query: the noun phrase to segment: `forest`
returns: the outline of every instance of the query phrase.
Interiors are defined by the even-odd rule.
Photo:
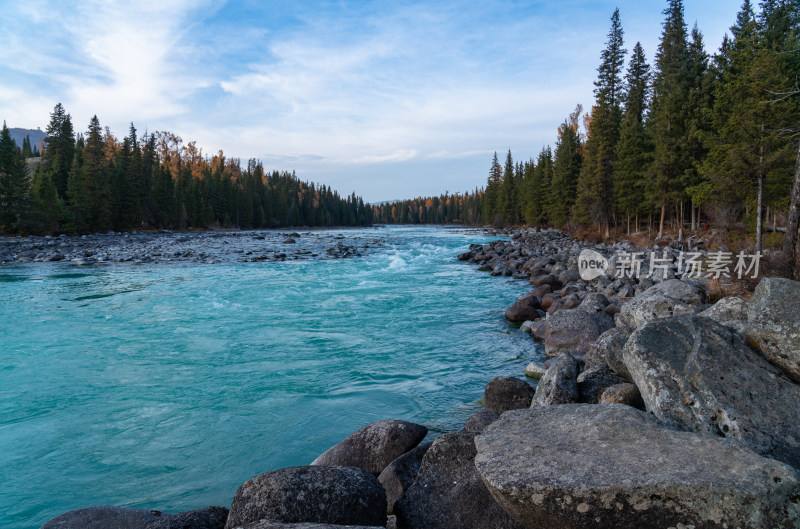
[[[52,111],[43,153],[40,158],[27,140],[18,148],[4,122],[0,140],[0,233],[27,233],[40,234],[118,231],[147,228],[177,229],[218,227],[271,228],[286,226],[356,226],[372,224],[372,209],[354,194],[343,197],[329,187],[300,181],[293,172],[266,172],[261,161],[250,159],[244,168],[239,159],[225,157],[222,151],[211,157],[205,156],[194,141],[184,144],[180,137],[167,131],[139,136],[132,123],[127,136],[120,141],[93,116],[86,134],[74,133],[71,117],[59,102]]]
[[[800,134],[800,2],[796,0],[763,0],[757,8],[745,0],[732,27],[714,56],[706,54],[702,33],[696,26],[688,30],[681,0],[668,0],[660,41],[651,66],[639,42],[627,54],[619,10],[613,11],[607,43],[600,56],[592,108],[585,112],[579,104],[557,128],[555,147],[545,146],[535,159],[515,162],[509,150],[503,161],[493,154],[486,187],[466,194],[408,200],[375,207],[374,220],[387,223],[449,223],[575,227],[595,226],[600,236],[649,229],[659,238],[665,229],[744,226],[754,234],[759,249],[764,225],[774,228],[787,225],[794,171],[799,166],[798,141]]]

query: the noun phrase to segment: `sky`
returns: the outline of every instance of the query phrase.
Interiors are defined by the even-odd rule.
[[[651,65],[660,38],[666,0],[566,0],[462,2],[366,1],[83,0],[79,2],[40,0],[0,0],[0,117],[9,127],[46,128],[53,106],[60,101],[71,116],[76,131],[85,131],[93,114],[118,137],[126,136],[131,121],[139,131],[171,131],[211,155],[222,149],[228,157],[261,159],[268,170],[295,170],[300,179],[324,183],[346,195],[354,191],[370,202],[467,191],[485,184],[494,151],[502,158],[510,148],[515,161],[535,158],[545,145],[554,145],[557,127],[580,102],[586,110],[593,104],[593,85],[615,7],[619,8],[627,50],[640,40]],[[742,3],[737,0],[684,0],[686,24],[701,28],[708,53],[715,53]]]

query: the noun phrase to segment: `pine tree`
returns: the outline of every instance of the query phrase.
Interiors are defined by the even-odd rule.
[[[519,221],[518,214],[518,194],[516,182],[515,171],[511,152],[509,148],[506,159],[499,196],[498,205],[498,212],[504,223],[511,224],[515,224]]]
[[[67,182],[74,155],[74,133],[70,115],[65,110],[61,103],[58,103],[51,114],[51,119],[46,131],[48,135],[45,139],[45,150],[42,162],[45,171],[48,172],[57,190],[58,196],[62,199],[66,198]]]
[[[500,166],[496,151],[495,151],[487,183],[483,204],[483,220],[485,224],[495,223],[498,212],[498,204],[500,191],[502,184],[502,167]]]
[[[70,219],[70,224],[66,229],[69,231],[74,231],[78,233],[84,233],[89,231],[91,223],[91,214],[85,177],[83,169],[84,162],[83,153],[84,155],[85,142],[82,134],[79,134],[76,143],[75,155],[68,179],[67,202]]]
[[[548,209],[546,215],[552,225],[561,226],[568,221],[571,210],[576,201],[576,190],[583,160],[582,151],[582,140],[578,130],[578,121],[582,112],[582,106],[578,105],[575,110],[563,124],[559,126],[553,164],[553,173],[549,193]]]
[[[21,228],[26,212],[29,183],[27,166],[22,155],[17,148],[4,121],[0,138],[0,231],[16,231]]]
[[[623,32],[619,17],[619,12],[617,8],[612,15],[606,48],[601,52],[601,63],[598,69],[598,78],[595,82],[595,92],[596,100],[587,134],[584,163],[578,185],[578,211],[580,217],[603,223],[608,238],[610,224],[614,211],[613,172],[616,156],[616,146],[619,139],[622,114],[620,103],[622,88],[621,73],[627,51],[623,47]]]
[[[654,145],[653,160],[650,167],[648,182],[648,192],[660,210],[660,217],[658,237],[663,237],[663,232],[667,205],[678,196],[681,190],[681,178],[688,167],[686,121],[686,101],[688,96],[687,69],[687,32],[684,20],[682,0],[669,0],[669,7],[663,12],[666,17],[658,50],[656,56],[650,117],[650,127]]]
[[[103,139],[102,130],[97,116],[93,116],[90,122],[86,138],[86,143],[83,154],[83,165],[82,170],[86,188],[90,221],[90,229],[97,231],[107,230],[111,228],[112,214],[112,202],[111,183],[105,155],[105,143]]]
[[[620,139],[616,148],[617,160],[614,167],[614,186],[615,202],[620,211],[626,216],[628,233],[630,233],[630,217],[641,213],[645,199],[644,188],[646,172],[650,154],[650,147],[647,140],[644,117],[649,91],[650,70],[640,43],[637,42],[633,50],[626,76],[627,91],[624,96],[625,108],[620,129]]]

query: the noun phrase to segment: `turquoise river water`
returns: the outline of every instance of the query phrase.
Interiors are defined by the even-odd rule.
[[[305,464],[355,430],[377,419],[396,418],[425,424],[433,435],[459,429],[470,414],[479,409],[484,385],[494,375],[522,375],[526,361],[537,355],[529,338],[506,325],[502,311],[525,290],[525,283],[490,276],[455,258],[472,243],[491,240],[476,232],[429,228],[384,228],[364,230],[364,235],[385,237],[386,244],[361,258],[270,263],[113,265],[25,264],[0,268],[0,528],[32,529],[61,512],[86,506],[111,504],[176,512],[214,505],[229,506],[238,485],[254,475],[282,467]]]

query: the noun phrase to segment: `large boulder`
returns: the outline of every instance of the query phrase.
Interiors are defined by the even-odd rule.
[[[474,433],[459,432],[440,435],[426,453],[414,483],[394,506],[398,529],[512,529],[522,528],[494,500],[481,480],[474,463],[475,454]]]
[[[514,377],[501,376],[493,378],[486,386],[484,394],[484,403],[487,410],[498,413],[502,413],[509,410],[516,409],[521,409],[529,407],[534,394],[534,388],[525,381]]]
[[[749,342],[768,360],[779,367],[796,382],[800,383],[800,282],[787,279],[765,278],[760,282],[747,306],[747,324],[745,335]]]
[[[158,511],[110,506],[94,506],[66,512],[46,522],[41,529],[141,529],[151,523],[157,522],[163,514]]]
[[[617,318],[617,324],[627,326],[635,329],[651,321],[682,314],[692,314],[698,312],[705,301],[705,290],[693,283],[676,279],[670,279],[657,284],[623,304]]]
[[[387,519],[386,495],[380,481],[362,468],[349,467],[307,466],[286,468],[258,475],[244,483],[235,494],[226,525],[226,529],[262,520],[290,523],[310,522],[343,525],[385,526]]]
[[[159,511],[111,506],[96,506],[69,511],[54,518],[44,524],[41,529],[224,529],[228,513],[228,509],[221,507],[210,507],[198,510],[173,514],[163,513]]]
[[[800,388],[783,377],[779,369],[771,365],[748,346],[740,335],[709,319],[691,315],[685,315],[650,323],[634,332],[626,343],[623,354],[625,363],[644,400],[647,410],[672,429],[709,433],[746,445],[758,453],[800,467],[800,423],[797,406],[800,401]]]
[[[761,457],[744,447],[712,436],[666,429],[648,414],[627,406],[615,404],[575,404],[508,412],[476,438],[477,453],[475,464],[488,489],[503,508],[529,529],[664,528],[782,528],[797,527],[800,510],[796,497],[800,491],[800,473],[789,465]]]
[[[365,525],[336,525],[324,523],[291,523],[271,522],[268,520],[259,520],[259,521],[243,525],[238,525],[232,529],[375,529]]]
[[[511,323],[524,323],[525,321],[534,320],[539,317],[538,310],[539,306],[530,304],[526,301],[519,301],[515,303],[505,311],[505,316]]]
[[[544,335],[545,350],[547,357],[554,357],[568,351],[586,353],[594,341],[604,332],[615,325],[609,318],[596,314],[579,310],[572,309],[558,311],[548,318]]]
[[[387,495],[387,510],[388,514],[392,514],[395,503],[412,484],[415,480],[425,454],[433,443],[424,443],[399,457],[387,466],[378,477]]]
[[[623,361],[622,354],[623,350],[629,336],[632,332],[630,328],[624,327],[613,327],[602,334],[590,347],[589,351],[584,358],[587,370],[596,365],[602,364],[606,364],[618,375],[627,380],[632,380]]]
[[[577,386],[579,397],[578,401],[585,403],[597,403],[601,393],[608,387],[627,382],[625,379],[615,374],[607,364],[601,363],[584,370],[577,378]]]
[[[415,447],[424,439],[428,432],[427,428],[421,425],[409,422],[397,420],[382,420],[370,424],[360,429],[329,449],[312,462],[311,465],[338,466],[353,466],[362,468],[376,476],[390,463],[398,457]]]
[[[577,402],[579,397],[577,385],[577,360],[568,353],[563,353],[553,360],[544,375],[538,383],[531,407],[553,405]]]
[[[626,382],[606,387],[600,394],[598,398],[598,403],[603,403],[622,404],[634,407],[638,409],[644,410],[644,403],[639,390],[635,384]]]
[[[486,410],[482,410],[475,413],[466,420],[464,430],[468,432],[477,433],[483,430],[487,426],[499,418],[499,413]]]
[[[208,508],[171,515],[167,516],[163,516],[158,520],[147,525],[145,529],[224,529],[228,514],[228,509],[221,507],[208,507]]]

